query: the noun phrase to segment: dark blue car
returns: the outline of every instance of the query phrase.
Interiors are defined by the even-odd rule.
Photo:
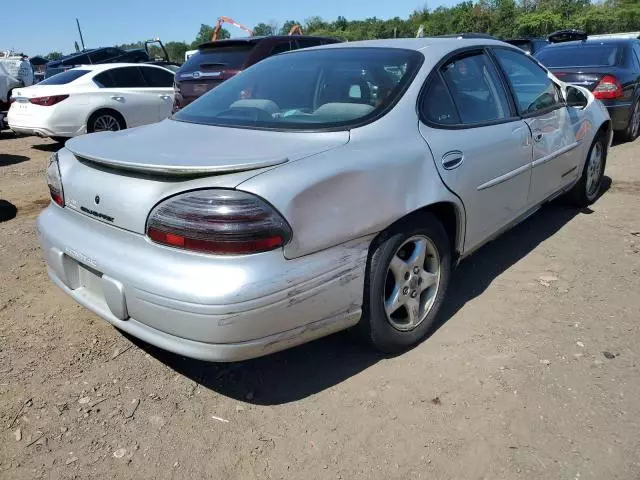
[[[587,87],[606,106],[612,119],[613,129],[626,140],[631,141],[636,139],[640,133],[640,40],[636,38],[592,38],[584,36],[581,40],[552,43],[535,54],[535,58],[548,68],[561,80],[567,83]]]

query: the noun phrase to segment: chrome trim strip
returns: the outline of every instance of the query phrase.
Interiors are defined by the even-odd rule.
[[[576,148],[580,145],[580,142],[575,142],[568,145],[550,154],[533,161],[532,166],[534,168],[538,166],[548,162]]]
[[[477,190],[482,190],[487,189],[511,179],[520,174],[526,171],[531,169],[531,164],[529,163],[498,177],[491,180],[477,187]]]

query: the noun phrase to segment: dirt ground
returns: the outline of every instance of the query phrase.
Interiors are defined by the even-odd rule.
[[[66,297],[47,278],[35,236],[34,218],[49,201],[44,178],[48,155],[57,148],[53,142],[32,138],[3,137],[0,146],[0,479],[110,479],[114,478],[229,479],[640,479],[640,143],[615,145],[607,163],[607,190],[593,208],[581,212],[553,204],[463,262],[455,274],[441,328],[417,348],[395,358],[384,358],[352,344],[343,333],[266,358],[235,364],[210,364],[174,356],[128,338]]]

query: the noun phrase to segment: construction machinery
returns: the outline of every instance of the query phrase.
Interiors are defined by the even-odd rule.
[[[301,25],[297,24],[292,26],[288,34],[289,36],[296,35],[304,35],[303,29],[302,29]]]
[[[253,31],[249,28],[238,22],[228,17],[221,16],[218,19],[213,31],[211,41],[217,41],[223,24],[227,23],[232,25],[247,32],[249,36],[253,36]]]

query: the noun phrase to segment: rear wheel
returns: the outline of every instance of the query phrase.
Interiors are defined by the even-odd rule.
[[[389,353],[402,351],[420,342],[429,332],[434,323],[445,295],[451,272],[451,256],[448,237],[441,223],[432,214],[424,214],[403,223],[391,231],[374,246],[368,262],[364,296],[363,317],[354,330],[359,336],[378,350]]]
[[[628,125],[624,132],[624,136],[626,141],[632,141],[636,139],[640,134],[640,100],[638,100],[635,105],[631,113]]]
[[[87,123],[87,129],[88,133],[102,132],[107,131],[117,131],[125,129],[126,127],[123,117],[118,112],[111,110],[100,110],[92,114]]]
[[[601,132],[595,139],[590,148],[580,179],[571,190],[567,193],[567,197],[571,203],[579,207],[585,207],[595,202],[599,195],[603,180],[606,163],[607,150],[606,145],[605,136]]]

